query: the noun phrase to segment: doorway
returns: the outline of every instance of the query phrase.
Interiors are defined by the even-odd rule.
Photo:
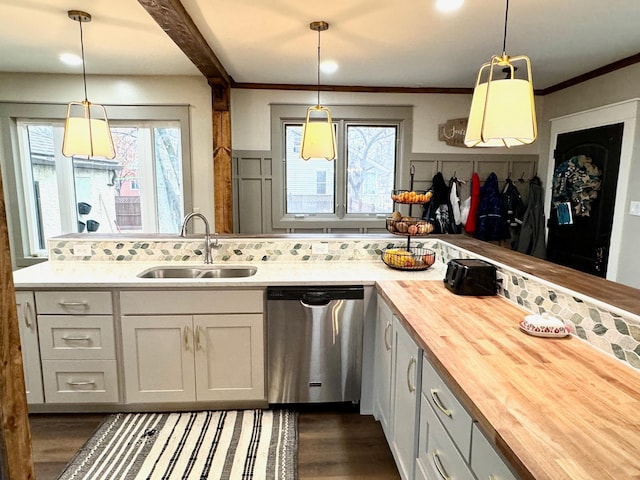
[[[588,273],[606,278],[615,205],[624,123],[608,125],[571,132],[558,135],[554,152],[554,192],[551,204],[548,226],[547,260]],[[567,206],[563,211],[562,202]]]

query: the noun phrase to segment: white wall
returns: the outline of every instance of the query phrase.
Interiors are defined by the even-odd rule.
[[[321,92],[321,104],[326,105],[361,105],[414,106],[413,127],[413,144],[411,153],[489,154],[539,154],[539,142],[509,150],[505,148],[477,149],[468,149],[449,146],[438,140],[438,125],[450,119],[468,117],[471,95],[457,94],[417,94]],[[234,150],[271,150],[270,117],[270,104],[287,104],[314,105],[317,101],[317,93],[312,91],[290,91],[234,89],[231,96],[232,142]],[[542,109],[542,101],[538,99],[536,105],[539,119]]]
[[[193,207],[197,208],[213,222],[214,215],[212,128],[211,90],[203,76],[138,76],[132,77],[110,76],[88,76],[87,83],[89,100],[96,103],[118,105],[190,105],[190,118],[191,138]],[[83,88],[81,76],[40,74],[0,73],[0,101],[11,102],[66,103],[72,100],[79,101],[83,99]]]

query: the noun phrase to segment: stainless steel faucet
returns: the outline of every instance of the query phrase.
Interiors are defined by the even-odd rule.
[[[211,239],[211,235],[209,223],[204,215],[198,212],[193,212],[186,215],[182,223],[180,234],[181,237],[186,237],[186,231],[187,225],[190,220],[195,217],[201,218],[205,225],[205,247],[204,264],[211,264],[212,262],[211,247],[212,249]],[[216,235],[216,241],[214,247],[217,248],[217,234],[213,233]]]

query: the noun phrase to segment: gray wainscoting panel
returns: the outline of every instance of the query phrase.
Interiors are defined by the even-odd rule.
[[[367,233],[367,229],[340,229],[321,227],[314,230],[305,225],[303,229],[274,229],[272,222],[273,157],[270,151],[243,151],[233,151],[234,225],[234,233],[246,234],[293,233]],[[447,183],[453,175],[465,182],[459,192],[462,200],[470,195],[470,179],[473,172],[477,172],[482,183],[492,171],[498,176],[500,189],[504,187],[505,180],[510,177],[517,185],[521,194],[525,200],[528,192],[528,180],[537,173],[538,155],[490,154],[483,148],[482,153],[448,154],[411,153],[409,160],[409,166],[415,166],[414,190],[426,190],[431,187],[433,176],[440,171]],[[409,177],[403,178],[397,188],[409,188]],[[384,232],[384,229],[368,229],[373,233]],[[519,178],[527,182],[518,183]]]

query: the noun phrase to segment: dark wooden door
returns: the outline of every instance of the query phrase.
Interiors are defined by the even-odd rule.
[[[591,158],[592,162],[601,172],[601,184],[595,198],[590,203],[589,216],[573,215],[573,224],[558,225],[558,211],[552,199],[551,212],[548,224],[547,260],[602,277],[606,276],[618,175],[623,129],[624,123],[620,123],[558,135],[554,156],[554,173],[560,164],[582,154]]]

